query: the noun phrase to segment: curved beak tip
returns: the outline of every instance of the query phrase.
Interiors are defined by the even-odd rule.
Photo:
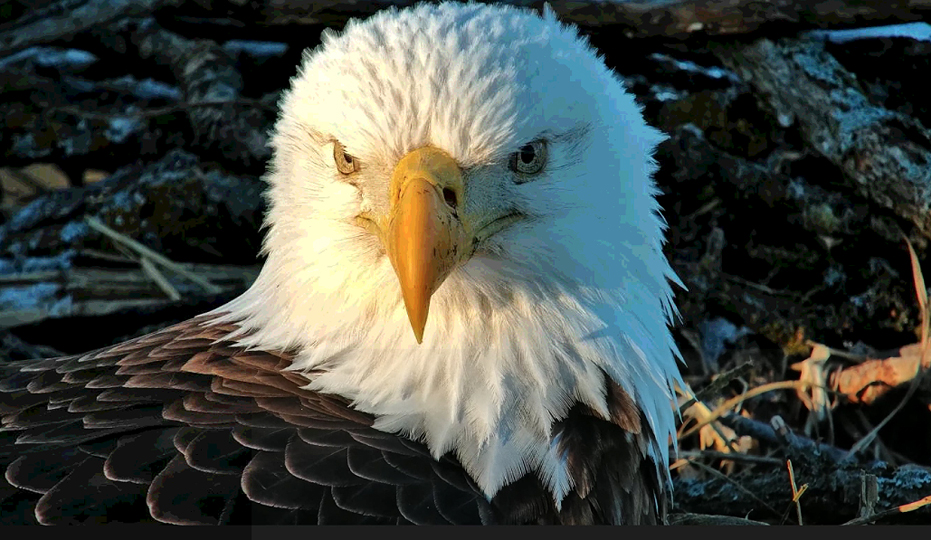
[[[406,294],[404,300],[405,307],[411,327],[414,333],[414,336],[418,344],[422,344],[423,336],[427,319],[429,307],[429,294],[425,297],[411,294]]]
[[[415,338],[417,342],[418,345],[422,344],[423,338],[423,328],[422,326],[419,330],[417,327],[413,327]]]

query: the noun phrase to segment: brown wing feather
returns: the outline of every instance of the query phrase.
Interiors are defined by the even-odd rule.
[[[89,523],[158,521],[177,524],[256,523],[489,523],[498,516],[456,463],[447,457],[435,462],[422,445],[371,429],[372,418],[349,407],[342,399],[300,389],[308,381],[296,373],[280,371],[293,360],[287,352],[248,351],[222,339],[237,328],[229,324],[211,324],[211,317],[202,316],[143,337],[86,354],[61,358],[0,363],[0,519],[0,523]],[[430,510],[410,506],[430,500]]]
[[[574,486],[558,510],[539,479],[529,475],[503,488],[492,501],[500,510],[504,521],[512,523],[569,524],[575,525],[598,524],[655,524],[663,521],[666,507],[664,485],[654,460],[646,454],[647,445],[652,442],[653,436],[640,410],[622,388],[605,376],[609,416],[604,417],[586,406],[577,405],[571,409],[566,417],[553,425],[553,432],[559,443],[559,448],[567,463]]]
[[[655,438],[641,410],[621,387],[605,376],[609,418],[605,418],[586,407],[576,407],[566,419],[556,425],[571,474],[577,480],[574,492],[564,501],[559,520],[567,524],[654,524],[664,521],[666,503],[664,485],[655,462],[645,451]]]

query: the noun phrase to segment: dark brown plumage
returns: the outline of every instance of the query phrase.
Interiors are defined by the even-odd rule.
[[[373,419],[350,408],[343,399],[303,390],[304,377],[280,370],[290,364],[290,355],[247,350],[219,341],[236,327],[228,324],[213,325],[205,315],[143,337],[84,355],[0,364],[0,471],[0,524],[48,524],[161,522],[175,524],[327,524],[652,523],[658,520],[654,495],[663,493],[654,462],[644,458],[644,421],[630,414],[630,398],[615,386],[608,391],[616,412],[608,422],[580,407],[554,426],[578,484],[557,512],[551,496],[533,474],[504,487],[489,503],[452,455],[434,461],[424,445],[370,428]],[[601,507],[598,501],[618,501],[611,509]]]

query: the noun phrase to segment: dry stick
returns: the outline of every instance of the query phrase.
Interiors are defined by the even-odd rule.
[[[63,273],[59,271],[52,270],[50,271],[41,271],[25,273],[18,273],[10,275],[4,275],[0,276],[0,286],[16,286],[25,284],[32,285],[38,282],[55,280],[60,278]]]
[[[773,289],[767,286],[750,281],[735,275],[721,273],[722,277],[728,280],[760,291],[766,294],[776,296],[801,297],[802,294],[794,291],[780,290]]]
[[[176,301],[180,299],[180,295],[178,292],[150,260],[143,256],[139,256],[131,251],[128,247],[115,242],[115,248],[129,260],[139,264],[144,274],[172,301]]]
[[[680,450],[678,453],[679,456],[686,459],[691,458],[698,458],[705,457],[709,458],[745,462],[758,464],[777,465],[782,463],[781,459],[765,456],[760,456],[741,453],[729,453],[710,450],[692,451],[686,451]]]
[[[896,467],[899,465],[896,458],[892,454],[890,450],[879,435],[875,435],[874,440],[876,445],[875,447],[882,460],[888,462],[891,466]],[[864,413],[862,409],[858,408],[854,409],[854,413],[866,432],[868,433],[874,428]]]
[[[719,426],[717,422],[713,422],[708,424],[712,429],[721,441],[723,441],[729,450],[733,450],[735,453],[740,453],[736,440],[730,438],[723,433]]]
[[[829,441],[832,445],[834,439],[833,422],[831,411],[832,405],[828,397],[828,391],[819,385],[826,384],[825,363],[830,357],[830,352],[828,348],[816,343],[812,345],[810,356],[806,360],[789,366],[792,370],[800,372],[799,379],[808,381],[819,386],[813,386],[810,392],[801,390],[797,391],[797,396],[809,411],[809,415],[805,423],[804,432],[809,435],[813,427],[817,431],[818,425],[823,416],[828,420],[829,432]]]
[[[131,263],[137,261],[137,257],[134,256],[130,257],[118,255],[114,255],[114,254],[89,248],[84,248],[79,251],[79,254],[97,259],[119,263]]]
[[[689,463],[698,467],[715,477],[720,479],[733,485],[738,489],[756,501],[775,515],[779,517],[780,513],[777,510],[736,481],[728,476],[700,462],[693,459],[686,459]]]
[[[747,362],[729,370],[724,372],[719,375],[709,384],[697,392],[679,408],[680,415],[697,401],[705,399],[715,394],[731,382],[750,370],[752,366],[752,362]]]
[[[41,194],[49,191],[47,187],[45,186],[37,179],[25,170],[8,169],[9,174],[15,178],[19,182]]]
[[[922,367],[929,367],[928,362],[929,358],[927,354],[929,341],[929,330],[931,330],[931,317],[929,317],[928,306],[929,304],[927,291],[920,266],[915,252],[907,237],[903,234],[909,253],[913,274],[914,285],[922,315],[921,336],[922,349],[921,362]]]
[[[922,317],[921,330],[921,359],[916,365],[916,373],[905,395],[895,408],[863,438],[855,443],[845,457],[849,457],[855,454],[871,443],[881,429],[900,411],[916,392],[923,378],[922,368],[927,366],[929,347],[929,316],[927,291],[918,260],[910,241],[905,238],[912,266],[914,283]]]
[[[144,256],[140,258],[139,262],[143,270],[150,279],[160,288],[161,288],[172,301],[180,300],[181,296],[177,290],[164,276],[151,261],[149,258]]]
[[[862,525],[874,522],[881,519],[897,514],[910,512],[931,504],[931,495],[930,495],[916,501],[899,506],[895,508],[874,514],[870,516],[859,517],[842,524],[844,525]]]
[[[729,449],[737,451],[736,441],[732,440],[724,434],[716,423],[712,422],[709,425],[722,442],[723,441]],[[681,393],[691,396],[690,402],[694,404],[690,407],[693,407],[706,410],[710,410],[703,402],[699,401],[695,394],[687,384],[685,389],[677,387]],[[694,418],[697,416],[693,414],[692,417]],[[681,435],[677,438],[681,439]]]
[[[800,498],[807,489],[809,484],[805,484],[799,489],[798,489],[795,481],[794,472],[791,460],[787,460],[787,465],[792,493],[792,501],[796,507],[797,512],[798,524],[803,525],[802,513],[800,503]]]
[[[833,446],[835,443],[835,428],[833,415],[834,411],[830,408],[826,416],[828,423],[829,435],[828,439],[828,443]]]
[[[679,440],[693,434],[706,425],[718,419],[736,405],[746,400],[756,396],[770,391],[782,389],[796,389],[810,387],[810,383],[803,381],[781,381],[762,385],[728,400],[716,409],[705,419],[695,425],[679,437]]]
[[[806,344],[810,347],[819,346],[824,347],[830,354],[831,358],[840,358],[856,364],[860,364],[868,360],[868,356],[832,348],[824,344],[810,340],[806,340]]]
[[[111,229],[95,218],[90,216],[86,216],[85,221],[89,226],[117,242],[148,258],[153,262],[158,264],[182,276],[199,285],[210,293],[215,294],[222,292],[221,288],[213,284],[195,273],[191,272],[169,259],[134,240]]]

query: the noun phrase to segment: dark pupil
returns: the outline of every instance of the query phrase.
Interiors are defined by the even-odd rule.
[[[530,145],[526,145],[519,150],[520,158],[523,163],[528,164],[532,163],[535,157],[535,153],[533,147]]]
[[[348,154],[344,154],[344,160],[347,164],[351,164],[353,160],[353,158],[352,156]]]

